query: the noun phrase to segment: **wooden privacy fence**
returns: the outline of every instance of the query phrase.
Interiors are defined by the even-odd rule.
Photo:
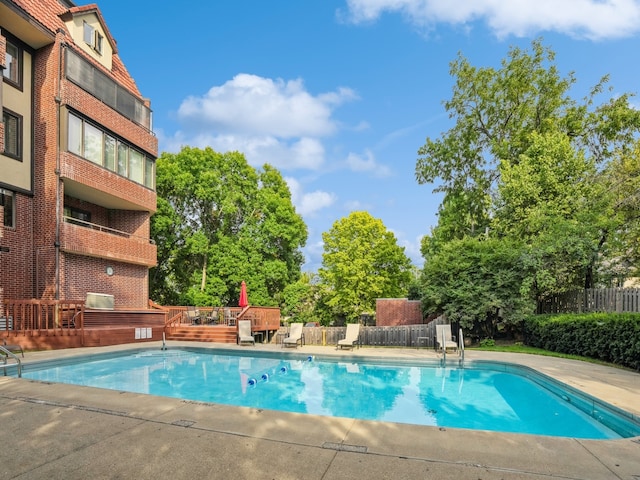
[[[636,313],[640,312],[640,288],[604,288],[602,289],[587,289],[579,291],[569,292],[560,295],[556,295],[538,302],[537,314],[572,313],[602,312],[611,313]]]
[[[436,325],[448,323],[441,317],[427,324],[382,327],[372,326],[360,326],[360,341],[362,345],[375,346],[422,347],[435,348]],[[324,340],[326,345],[337,345],[337,342],[345,337],[346,327],[303,327],[305,344],[314,345],[322,345]],[[286,334],[286,328],[282,327],[281,332]]]

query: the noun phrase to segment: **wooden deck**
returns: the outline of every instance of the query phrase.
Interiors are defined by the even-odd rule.
[[[195,341],[225,343],[236,343],[237,335],[237,331],[235,326],[220,325],[204,326],[192,325],[194,326],[180,326],[167,329],[166,336],[166,340],[181,341]]]
[[[163,332],[167,340],[201,341],[223,343],[237,343],[237,322],[241,320],[251,320],[252,330],[259,341],[272,337],[280,323],[280,309],[271,307],[247,307],[243,309],[236,307],[215,309],[226,314],[216,321],[203,325],[204,321],[212,317],[213,307],[199,308],[199,321],[195,323],[192,316],[185,314],[197,307],[162,307],[150,302],[150,309],[121,309],[111,310],[85,309],[84,301],[30,300],[4,301],[0,307],[0,340],[5,339],[7,343],[21,345],[24,350],[44,350],[93,346],[102,346],[163,340]]]

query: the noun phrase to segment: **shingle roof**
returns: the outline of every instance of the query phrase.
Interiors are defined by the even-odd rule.
[[[97,4],[90,4],[83,6],[76,6],[68,9],[57,0],[13,0],[14,4],[21,8],[39,23],[53,34],[61,29],[67,33],[68,42],[72,43],[73,41],[63,19],[65,15],[73,15],[89,13],[95,13],[98,17],[104,29],[108,39],[113,49],[112,68],[110,72],[101,65],[94,61],[93,63],[102,70],[113,75],[115,80],[136,95],[142,97],[134,80],[128,72],[117,52],[117,44],[115,40],[111,35]],[[78,48],[74,48],[75,51],[82,51]]]

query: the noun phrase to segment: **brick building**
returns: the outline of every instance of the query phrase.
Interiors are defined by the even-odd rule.
[[[421,310],[421,302],[418,300],[409,300],[405,298],[382,298],[376,300],[376,326],[390,326],[413,325],[425,323],[424,317]]]
[[[117,47],[97,5],[77,6],[69,0],[0,0],[0,68],[2,75],[0,94],[3,121],[0,125],[0,303],[6,299],[83,299],[88,291],[114,295],[116,308],[146,308],[148,297],[148,269],[156,264],[156,247],[150,240],[150,218],[156,208],[155,167],[158,145],[152,130],[150,103],[141,95],[118,55]]]

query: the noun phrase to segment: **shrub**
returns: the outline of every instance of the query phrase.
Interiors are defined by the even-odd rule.
[[[524,344],[552,351],[589,357],[639,370],[640,366],[640,314],[590,313],[585,314],[536,315],[528,317],[524,323]]]

